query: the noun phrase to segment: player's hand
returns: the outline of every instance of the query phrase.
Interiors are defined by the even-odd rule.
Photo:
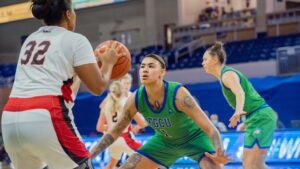
[[[112,42],[108,43],[106,47],[101,48],[96,48],[94,51],[95,56],[103,63],[110,64],[114,65],[121,56],[125,55],[125,54],[118,51],[121,51],[122,46],[121,46],[117,44],[119,43],[110,41]]]
[[[205,156],[209,158],[215,162],[215,163],[220,164],[225,164],[232,160],[229,155],[227,155],[225,154],[225,150],[224,150],[220,148],[218,149],[217,149],[216,153],[212,154],[205,152]]]
[[[242,112],[235,112],[231,118],[229,120],[230,122],[228,126],[230,127],[228,128],[232,128],[236,126],[240,121],[240,117],[241,115],[245,115],[246,114],[243,110]]]

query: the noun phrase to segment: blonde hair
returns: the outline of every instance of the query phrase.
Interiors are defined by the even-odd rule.
[[[206,50],[208,50],[210,55],[214,57],[217,56],[221,64],[226,63],[227,56],[225,50],[223,46],[223,43],[219,41],[218,40],[215,44],[208,49]]]
[[[131,84],[132,82],[132,77],[128,72],[127,74],[123,76],[120,80],[120,81],[123,80],[129,80]]]
[[[106,99],[105,110],[111,113],[120,112],[122,109],[121,101],[122,93],[122,87],[123,89],[122,83],[119,82],[119,81],[116,81],[112,82],[109,88],[109,93]]]

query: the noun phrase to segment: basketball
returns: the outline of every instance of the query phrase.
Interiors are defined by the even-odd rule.
[[[124,76],[126,74],[127,74],[131,67],[131,55],[128,49],[125,45],[120,42],[111,40],[107,40],[98,45],[96,48],[100,53],[104,53],[109,45],[114,42],[117,42],[116,48],[120,46],[122,47],[116,52],[120,53],[124,53],[125,54],[118,59],[113,68],[111,76],[111,80],[117,80]],[[100,69],[102,65],[102,64],[99,60],[98,65]]]

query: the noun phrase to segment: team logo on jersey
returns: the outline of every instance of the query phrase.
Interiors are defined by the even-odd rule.
[[[256,136],[260,134],[261,133],[261,129],[257,128],[256,128],[253,133],[254,136]]]
[[[172,126],[171,121],[168,117],[158,117],[160,118],[149,117],[147,120],[151,127],[156,128],[166,127],[168,128]]]
[[[43,33],[50,33],[52,31],[48,30],[43,30]]]

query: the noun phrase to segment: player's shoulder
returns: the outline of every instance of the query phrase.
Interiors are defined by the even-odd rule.
[[[166,81],[164,82],[170,84],[168,85],[172,85],[176,86],[181,85],[181,86],[183,85],[179,82],[173,81]]]
[[[33,32],[28,36],[27,36],[25,41],[23,42],[26,43],[26,41],[29,41],[36,38],[34,37],[39,35],[37,35],[40,31],[40,29],[37,30]]]
[[[83,35],[79,33],[70,31],[66,31],[68,32],[65,32],[65,37],[67,37],[73,40],[74,41],[82,40],[86,40],[87,42],[87,40],[86,36]]]
[[[239,79],[240,77],[239,78],[240,75],[235,71],[226,71],[226,73],[225,71],[221,77],[221,79],[226,85],[226,83],[230,83],[233,79]]]

